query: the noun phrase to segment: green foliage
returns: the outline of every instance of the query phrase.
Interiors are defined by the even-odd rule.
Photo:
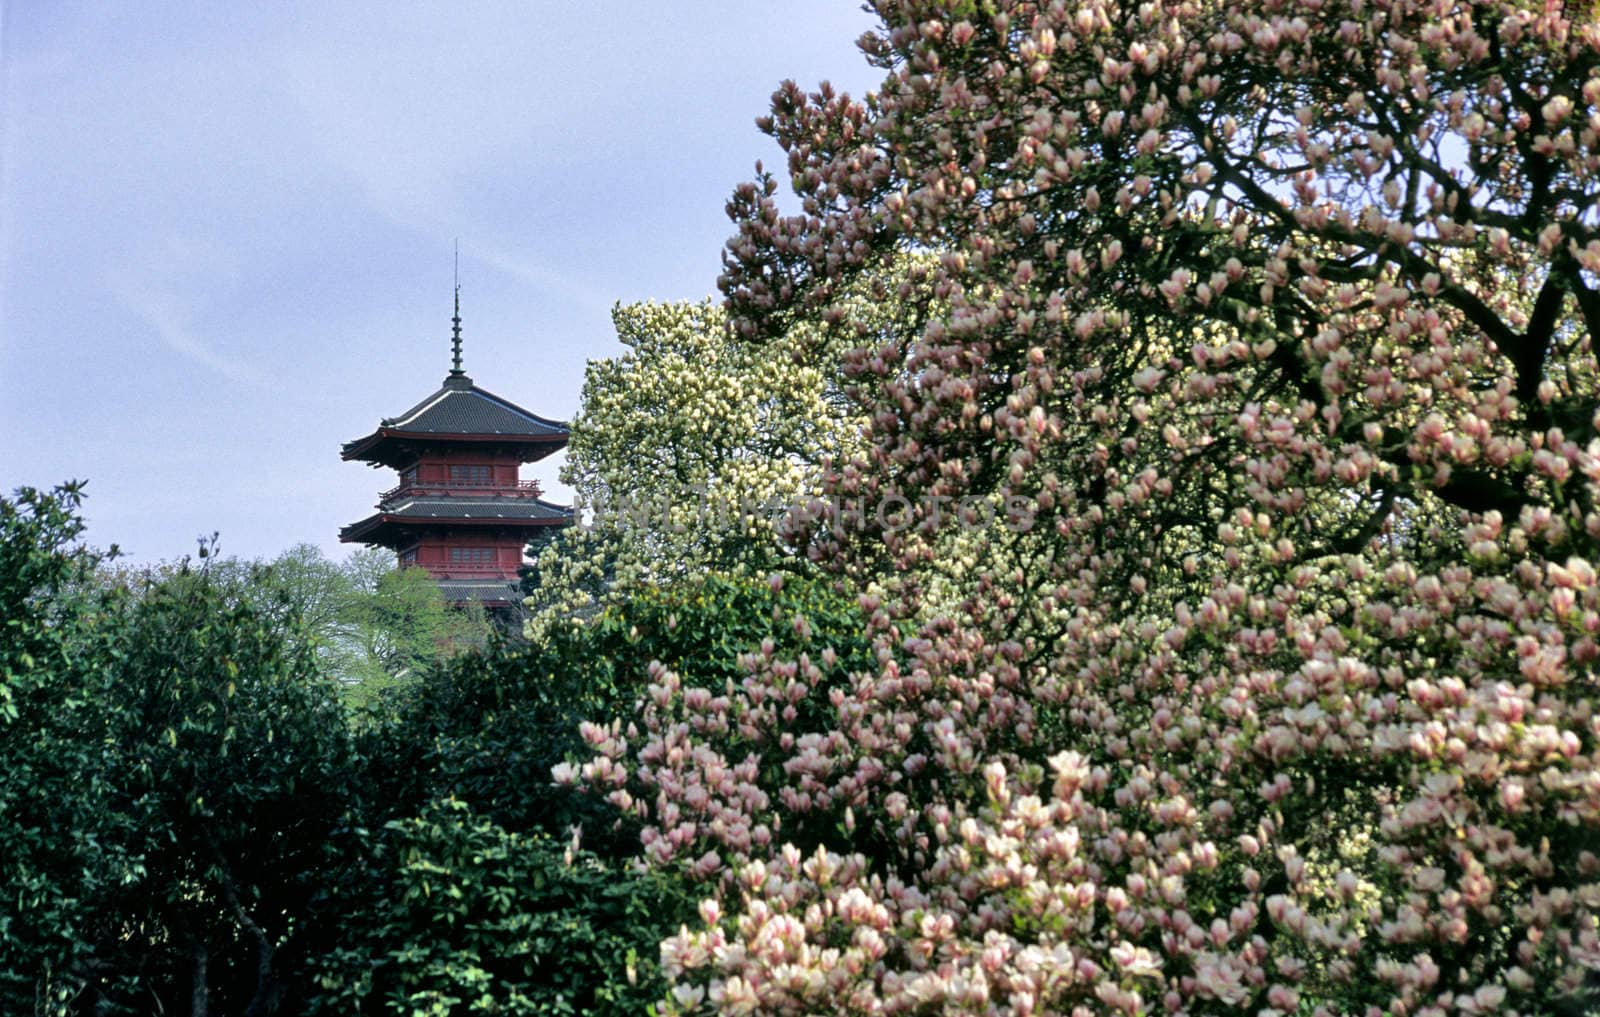
[[[98,752],[107,728],[89,705],[88,691],[105,684],[104,657],[93,650],[107,645],[100,605],[84,595],[85,579],[102,557],[75,544],[84,527],[76,514],[82,487],[72,483],[49,493],[23,488],[13,500],[0,498],[0,749],[0,958],[0,1012],[24,1011],[38,1004],[52,1010],[59,990],[70,996],[72,975],[91,953],[79,930],[92,913],[96,893],[135,872],[137,863],[117,839],[118,825],[102,807],[110,792]]]
[[[585,718],[626,708],[630,695],[617,679],[616,660],[595,653],[581,633],[571,633],[525,650],[506,646],[489,653],[462,655],[439,667],[395,698],[392,709],[374,715],[374,722],[363,731],[363,754],[371,769],[364,783],[371,789],[383,820],[414,814],[435,799],[452,796],[470,804],[476,812],[514,831],[541,831],[561,837],[573,823],[593,829],[610,827],[609,814],[589,798],[551,785],[550,769],[577,750],[579,725]]]
[[[363,922],[315,966],[318,993],[309,1004],[310,1013],[443,1015],[452,1014],[640,1014],[666,991],[653,948],[690,912],[691,902],[680,887],[662,875],[631,872],[579,851],[544,833],[520,834],[507,831],[449,798],[408,819],[390,822],[375,841],[366,880],[345,891],[344,908]]]
[[[265,1013],[280,999],[307,912],[322,840],[346,810],[351,742],[333,683],[319,678],[309,651],[286,643],[276,622],[203,570],[177,568],[137,596],[88,580],[101,558],[70,543],[80,534],[75,487],[49,495],[23,490],[14,501],[0,500],[0,590],[8,639],[0,654],[9,709],[0,725],[0,855],[0,1012],[140,1013],[180,1008]]]
[[[140,873],[98,902],[97,960],[117,970],[137,970],[153,954],[163,955],[170,982],[209,982],[216,998],[262,1008],[283,990],[281,951],[292,950],[314,893],[322,842],[351,808],[348,780],[354,760],[336,683],[320,674],[310,650],[285,641],[272,621],[246,601],[235,601],[206,572],[180,572],[134,603],[113,655],[116,683],[95,697],[112,722],[104,755],[116,795],[108,804],[135,829]]]
[[[453,657],[465,649],[484,646],[490,626],[480,607],[455,607],[446,602],[430,575],[421,568],[394,569],[392,556],[374,548],[352,554],[345,571],[349,587],[343,615],[342,645],[350,661],[342,678],[351,685],[351,701],[359,705],[416,680],[426,667]]]

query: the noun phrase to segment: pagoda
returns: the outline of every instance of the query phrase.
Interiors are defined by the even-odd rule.
[[[452,367],[440,388],[397,417],[382,419],[376,431],[342,445],[342,458],[397,470],[400,483],[380,496],[374,515],[342,528],[340,541],[380,546],[396,551],[399,567],[420,566],[433,577],[450,603],[477,602],[491,609],[510,607],[522,600],[516,582],[530,536],[544,528],[568,525],[574,520],[571,508],[543,501],[538,483],[520,479],[520,465],[542,459],[566,446],[570,431],[565,423],[543,418],[475,385],[462,368],[461,322],[458,289],[453,320]]]

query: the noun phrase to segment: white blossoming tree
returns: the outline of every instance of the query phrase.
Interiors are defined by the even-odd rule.
[[[723,309],[711,302],[619,305],[612,314],[624,355],[590,363],[562,477],[577,492],[581,521],[539,552],[529,585],[535,632],[554,621],[594,609],[640,585],[657,585],[708,572],[761,575],[774,568],[806,566],[780,525],[786,515],[821,495],[824,466],[863,454],[865,421],[858,393],[845,384],[843,358],[869,334],[902,328],[922,314],[922,304],[885,302],[883,284],[857,286],[849,320],[805,322],[763,344],[740,341],[730,330]],[[902,270],[897,278],[915,288],[917,273]]]

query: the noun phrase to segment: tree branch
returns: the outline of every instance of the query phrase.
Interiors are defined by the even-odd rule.
[[[1324,554],[1334,555],[1357,554],[1371,541],[1376,537],[1391,514],[1396,496],[1395,489],[1385,486],[1382,491],[1379,505],[1355,531],[1341,536],[1330,542]]]
[[[1574,296],[1586,330],[1592,338],[1600,333],[1600,295],[1586,284],[1577,263],[1569,259],[1560,267],[1567,278],[1568,288]]]
[[[1538,295],[1527,327],[1519,343],[1506,351],[1516,371],[1516,394],[1525,406],[1534,406],[1543,376],[1543,368],[1566,293],[1559,264],[1552,266]]]
[[[225,899],[238,922],[255,944],[257,963],[257,978],[255,992],[245,1012],[245,1017],[261,1017],[272,1010],[277,997],[277,984],[272,972],[272,963],[275,950],[267,934],[245,909],[238,892],[237,882],[222,852],[214,842],[210,842],[211,851],[218,868],[218,877]]]

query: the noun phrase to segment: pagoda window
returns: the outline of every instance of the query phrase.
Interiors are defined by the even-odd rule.
[[[493,485],[492,468],[487,465],[453,465],[449,467],[450,483],[455,486],[486,487]]]
[[[451,547],[450,552],[450,559],[453,564],[480,563],[494,563],[496,559],[496,549],[492,547]]]
[[[417,480],[418,474],[417,466],[414,465],[401,472],[400,477],[403,486],[411,486],[415,484]]]
[[[417,564],[418,552],[416,548],[411,548],[400,553],[399,560],[402,567],[411,566]]]

